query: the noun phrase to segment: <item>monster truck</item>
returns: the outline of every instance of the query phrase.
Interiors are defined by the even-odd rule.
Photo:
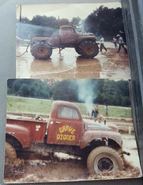
[[[45,152],[50,153],[58,152],[65,153],[81,157],[87,160],[87,168],[91,174],[96,173],[96,174],[101,173],[105,171],[109,171],[122,170],[124,166],[122,158],[124,154],[128,154],[122,150],[122,141],[121,136],[118,130],[117,126],[113,125],[101,124],[97,123],[92,120],[83,120],[82,116],[78,108],[75,104],[69,102],[59,101],[55,101],[52,105],[51,111],[48,122],[44,121],[23,119],[17,119],[7,118],[6,131],[5,157],[6,162],[10,163],[16,159],[18,152],[34,152],[41,153]]]
[[[95,36],[91,33],[76,33],[76,32],[72,26],[61,26],[58,33],[54,33],[51,35],[31,35],[30,37],[31,49],[31,53],[35,58],[40,59],[47,59],[51,56],[53,47],[54,48],[64,48],[68,47],[71,48],[75,48],[76,52],[84,57],[88,58],[92,58],[96,56],[98,54],[99,50],[98,46],[96,42]]]

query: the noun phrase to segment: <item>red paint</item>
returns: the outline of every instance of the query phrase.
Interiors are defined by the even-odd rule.
[[[42,121],[30,120],[11,119],[7,119],[6,132],[6,133],[11,135],[18,139],[23,146],[24,147],[28,147],[32,142],[36,142],[43,143],[44,141],[45,134],[46,128],[47,123]]]
[[[71,145],[80,145],[80,141],[82,134],[84,130],[84,123],[81,116],[80,112],[77,106],[69,102],[57,101],[52,106],[51,117],[50,115],[48,130],[48,134],[47,143],[52,144]],[[60,107],[71,108],[75,111],[77,112],[78,118],[76,119],[66,118],[57,116],[60,109]]]

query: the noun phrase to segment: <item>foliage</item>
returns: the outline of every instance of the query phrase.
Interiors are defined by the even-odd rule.
[[[75,29],[80,25],[81,19],[78,17],[73,17],[71,21],[71,24],[74,28]]]
[[[73,80],[64,80],[58,81],[52,80],[41,80],[27,79],[29,80],[23,79],[12,79],[8,80],[8,95],[13,95],[18,96],[29,97],[56,100],[62,100],[74,102],[80,102],[92,104],[95,103],[101,104],[105,104],[117,106],[130,106],[129,90],[128,83],[127,81],[121,80],[116,82],[116,81],[104,79],[95,79]],[[82,99],[81,97],[80,95],[82,95]]]
[[[122,33],[124,33],[124,27],[123,23],[122,10],[121,8],[111,9],[108,8],[103,6],[100,6],[99,8],[94,11],[90,15],[89,14],[85,20],[82,20],[78,17],[73,17],[71,21],[69,21],[66,17],[61,19],[62,18],[57,18],[53,16],[48,17],[46,16],[37,15],[32,18],[32,20],[27,19],[29,18],[23,17],[21,20],[21,22],[17,22],[17,35],[21,38],[28,38],[28,35],[35,34],[46,34],[44,35],[52,34],[58,30],[60,26],[65,25],[72,25],[75,29],[80,30],[79,28],[84,27],[85,32],[90,32],[95,34],[97,36],[103,35],[104,36],[106,40],[110,40],[115,36],[120,33],[123,37]]]
[[[28,97],[43,98],[48,98],[46,99],[50,98],[50,90],[46,83],[44,83],[44,82],[40,80],[36,80],[30,79],[31,80],[21,79],[17,79],[19,80],[15,79],[15,80],[11,79],[9,80],[8,81],[8,93],[11,94],[18,96]]]
[[[102,36],[109,40],[110,40],[115,36],[120,33],[120,31],[124,32],[124,27],[123,23],[122,10],[121,8],[111,9],[108,8],[103,6],[100,6],[99,8],[92,13],[85,19],[84,24],[84,28],[86,32],[91,32],[95,34],[97,36],[104,35]]]
[[[28,35],[37,34],[42,35],[40,34],[46,35],[53,34],[55,31],[58,34],[59,27],[63,25],[70,25],[70,24],[69,20],[65,18],[61,19],[56,19],[56,18],[52,16],[50,17],[37,15],[33,17],[32,20],[30,20],[27,18],[22,18],[21,22],[17,22],[17,35],[21,38],[28,38]]]

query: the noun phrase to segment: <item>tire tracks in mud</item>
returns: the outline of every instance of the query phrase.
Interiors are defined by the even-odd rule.
[[[92,180],[113,179],[135,178],[136,178],[140,176],[141,172],[139,168],[135,167],[125,160],[124,161],[124,170],[120,171],[104,173],[96,175],[97,174],[91,175],[89,175],[89,174],[86,167],[86,161],[77,157],[69,156],[69,158],[67,157],[63,157],[63,158],[55,156],[39,156],[32,155],[28,158],[30,159],[25,159],[25,164],[21,170],[13,171],[7,176],[6,172],[4,182],[6,183],[10,182],[21,183],[32,183],[49,182],[70,181]]]

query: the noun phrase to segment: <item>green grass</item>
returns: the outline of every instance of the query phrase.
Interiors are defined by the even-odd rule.
[[[7,111],[15,113],[15,112],[20,113],[34,113],[49,114],[51,110],[51,105],[53,101],[51,100],[39,99],[29,98],[25,98],[12,96],[8,96],[7,99]],[[125,118],[131,118],[131,108],[119,107],[114,107],[110,106],[108,107],[109,111],[109,115],[110,117]],[[87,115],[87,111],[88,112],[86,107],[85,104],[81,103],[75,103],[79,108],[82,115]],[[99,105],[99,114],[104,116],[105,115],[104,110],[104,105]]]

